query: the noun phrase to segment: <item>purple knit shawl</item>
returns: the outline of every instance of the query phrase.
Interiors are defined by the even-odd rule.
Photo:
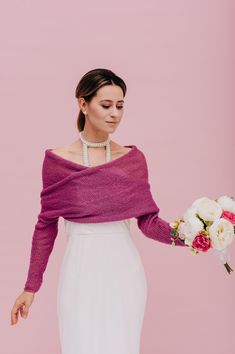
[[[46,149],[42,167],[42,183],[43,187],[40,195],[41,201],[41,210],[33,233],[31,253],[27,280],[23,290],[37,292],[43,282],[43,275],[58,232],[58,221],[59,217],[75,222],[86,223],[95,223],[121,220],[135,217],[139,228],[145,236],[167,244],[171,244],[171,228],[168,222],[158,216],[160,210],[152,197],[148,180],[148,170],[145,155],[134,145],[126,145],[132,149],[120,157],[97,166],[87,167],[71,161],[57,155],[50,149]],[[183,241],[177,239],[175,244],[179,246],[186,246]]]

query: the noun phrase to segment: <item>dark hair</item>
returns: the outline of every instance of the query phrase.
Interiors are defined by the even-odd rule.
[[[80,80],[76,88],[75,93],[75,97],[78,98],[83,97],[88,103],[95,96],[98,89],[105,85],[117,85],[121,87],[124,97],[127,90],[125,82],[111,70],[99,68],[91,70],[84,75]],[[78,114],[77,123],[77,127],[80,132],[84,129],[85,121],[85,116],[81,109]]]

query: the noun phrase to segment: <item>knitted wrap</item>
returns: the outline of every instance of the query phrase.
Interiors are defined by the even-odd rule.
[[[56,154],[50,149],[46,149],[42,167],[42,190],[40,194],[41,208],[35,227],[32,238],[30,261],[27,279],[24,290],[36,292],[40,289],[43,279],[43,274],[45,270],[58,233],[58,221],[60,216],[69,221],[84,223],[95,223],[127,219],[135,217],[139,228],[145,236],[166,244],[171,244],[172,229],[169,223],[159,217],[159,209],[152,197],[148,180],[148,170],[145,155],[134,145],[126,145],[132,149],[120,157],[97,166],[87,167],[66,159]],[[175,239],[175,246],[187,246],[181,239]]]

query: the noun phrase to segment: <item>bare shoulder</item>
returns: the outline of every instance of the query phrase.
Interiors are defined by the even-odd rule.
[[[61,157],[65,158],[69,158],[69,147],[67,146],[63,146],[61,147],[57,147],[53,149],[52,150],[53,153]]]
[[[123,146],[118,144],[113,141],[112,142],[112,146],[111,150],[113,150],[114,154],[116,151],[116,153],[121,155],[126,153],[131,150],[131,147],[129,147]]]
[[[57,147],[53,149],[52,150],[53,153],[65,159],[76,163],[81,164],[83,163],[83,159],[82,150],[81,146],[80,146],[75,142],[73,143],[65,146]]]

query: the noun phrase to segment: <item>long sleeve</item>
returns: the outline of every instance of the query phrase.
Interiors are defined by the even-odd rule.
[[[171,235],[171,230],[173,230],[169,223],[158,216],[159,212],[159,208],[158,207],[158,211],[137,217],[137,225],[144,235],[157,241],[167,244],[172,244],[172,242],[171,238],[173,237],[175,240],[175,245],[178,246],[187,246],[184,242],[183,240],[177,239]]]
[[[40,221],[36,224],[32,239],[31,253],[30,258],[30,263],[28,273],[27,280],[25,284],[24,290],[27,291],[37,292],[42,284],[43,278],[43,274],[46,268],[50,254],[51,254],[54,244],[54,242],[58,232],[58,219],[52,223],[47,225],[45,222],[43,226]]]
[[[57,236],[58,232],[58,221],[59,217],[55,214],[53,210],[49,210],[44,199],[43,194],[44,188],[46,188],[50,179],[50,175],[54,172],[47,164],[46,158],[43,160],[42,175],[43,189],[40,194],[41,200],[41,209],[38,215],[38,219],[33,233],[31,247],[31,252],[28,273],[26,282],[24,288],[25,291],[37,292],[41,286],[43,279],[43,274],[47,266],[48,260],[53,248],[55,240]]]

